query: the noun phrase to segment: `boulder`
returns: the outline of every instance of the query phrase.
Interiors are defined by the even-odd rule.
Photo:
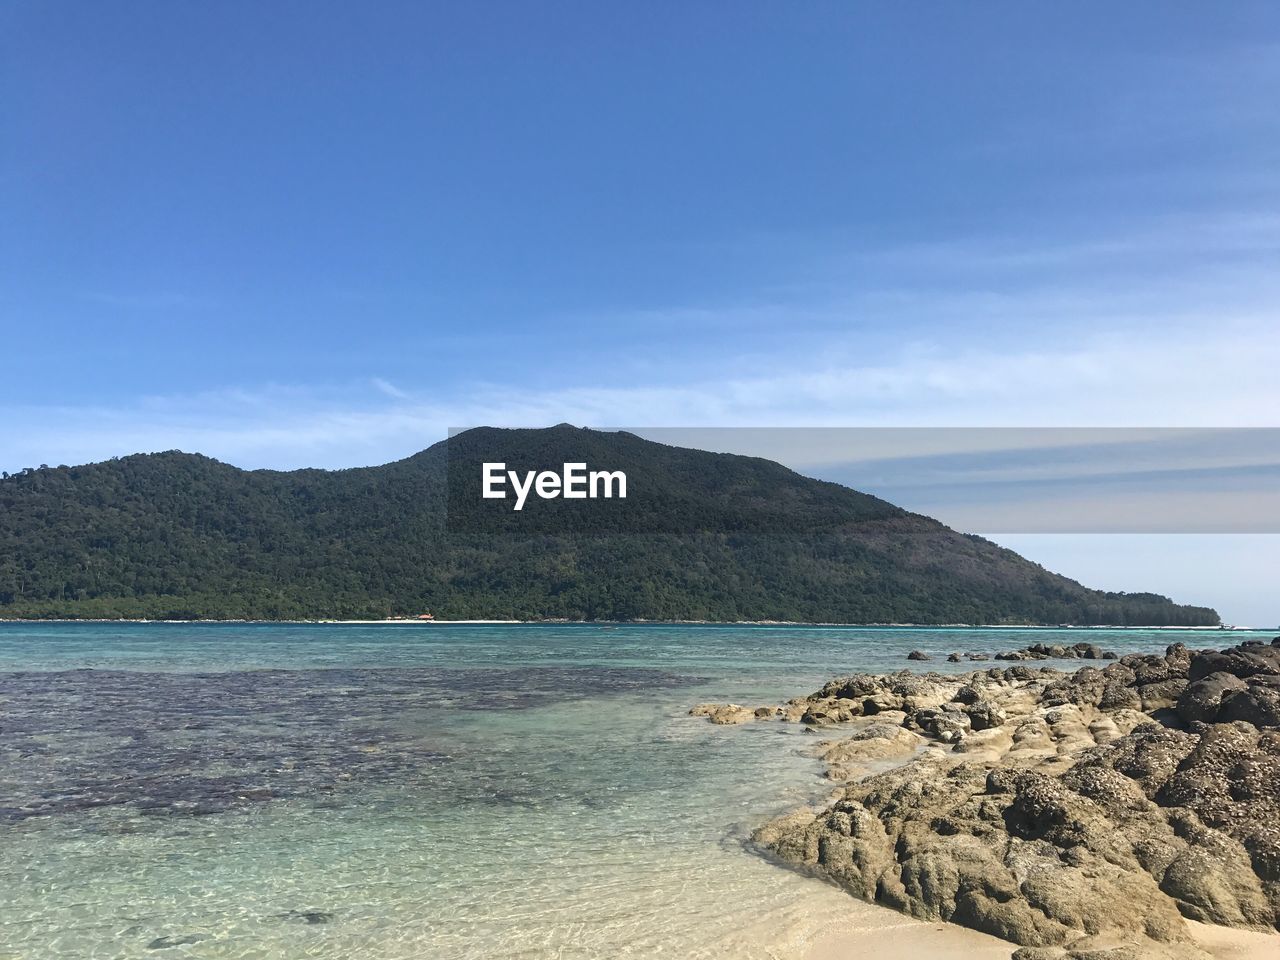
[[[1237,646],[1223,651],[1199,651],[1192,657],[1189,668],[1189,679],[1194,681],[1215,673],[1228,673],[1239,678],[1244,679],[1257,675],[1280,675],[1280,646],[1248,647]]]
[[[1137,686],[1134,690],[1141,702],[1141,709],[1148,712],[1174,707],[1189,682],[1185,679],[1172,677],[1167,679]]]
[[[1008,717],[1005,711],[994,701],[983,699],[975,702],[965,707],[965,712],[969,719],[971,729],[976,732],[1001,726],[1007,721]]]
[[[811,726],[819,726],[847,722],[865,714],[865,704],[855,700],[838,698],[825,698],[811,701],[799,719],[801,723]]]
[[[1247,689],[1247,683],[1232,674],[1224,672],[1217,672],[1190,682],[1179,697],[1176,706],[1177,713],[1184,721],[1191,722],[1197,721],[1208,723],[1216,721],[1223,696],[1228,692]]]
[[[1234,690],[1223,694],[1218,721],[1243,721],[1258,727],[1275,728],[1280,726],[1280,676],[1252,677],[1244,690]]]
[[[736,704],[727,704],[705,703],[696,706],[689,711],[689,715],[706,717],[712,724],[727,725],[743,723],[755,719],[756,715],[755,711],[750,708]]]
[[[944,743],[956,744],[962,741],[971,729],[971,723],[967,714],[959,711],[933,710],[928,709],[919,711],[915,715],[915,720],[925,732]]]

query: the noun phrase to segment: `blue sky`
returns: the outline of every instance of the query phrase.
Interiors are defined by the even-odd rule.
[[[194,449],[246,466],[343,466],[397,459],[473,423],[1061,426],[1273,426],[1280,399],[1280,109],[1280,8],[1267,3],[647,4],[20,3],[0,1],[0,319],[6,362],[0,382],[0,468],[92,460],[137,450]]]

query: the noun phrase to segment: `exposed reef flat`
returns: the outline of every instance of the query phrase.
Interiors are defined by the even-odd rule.
[[[776,720],[799,722],[831,736],[815,745],[840,789],[826,807],[790,813],[763,826],[753,837],[764,851],[799,869],[822,875],[856,896],[926,920],[947,920],[1018,944],[1017,960],[1152,958],[1194,960],[1222,954],[1196,923],[1255,932],[1270,947],[1280,918],[1280,638],[1273,644],[1194,652],[1177,643],[1161,655],[1132,655],[1070,673],[1022,664],[952,676],[929,674],[852,675],[832,681],[813,695],[768,707],[704,704],[690,712],[720,723]]]
[[[956,663],[964,661],[982,661],[994,659],[998,661],[1020,661],[1057,659],[1114,660],[1120,658],[1116,652],[1104,650],[1096,644],[1081,642],[1068,645],[1039,642],[1020,649],[989,654],[971,651],[966,653],[952,652],[946,658],[947,662]],[[935,658],[923,650],[911,650],[905,658],[912,661],[930,661]]]

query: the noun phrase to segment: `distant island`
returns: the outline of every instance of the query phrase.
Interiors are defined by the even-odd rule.
[[[1095,591],[992,543],[837,484],[808,478],[769,460],[667,446],[626,434],[561,426],[535,430],[471,429],[394,464],[346,470],[247,471],[194,453],[138,454],[89,465],[34,468],[0,478],[0,618],[295,619],[374,619],[430,613],[439,619],[659,620],[1208,626],[1221,623],[1213,609],[1176,604],[1162,595]],[[510,504],[479,497],[482,460],[532,467],[582,462],[628,473],[630,489],[626,500],[544,500],[513,514]]]

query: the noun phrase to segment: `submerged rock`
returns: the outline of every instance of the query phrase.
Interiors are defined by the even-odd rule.
[[[329,923],[334,919],[335,914],[329,911],[317,910],[290,910],[280,915],[282,919],[301,922],[310,925],[317,925]]]
[[[209,939],[209,934],[187,934],[178,936],[161,936],[147,943],[147,950],[158,950],[190,945]]]

